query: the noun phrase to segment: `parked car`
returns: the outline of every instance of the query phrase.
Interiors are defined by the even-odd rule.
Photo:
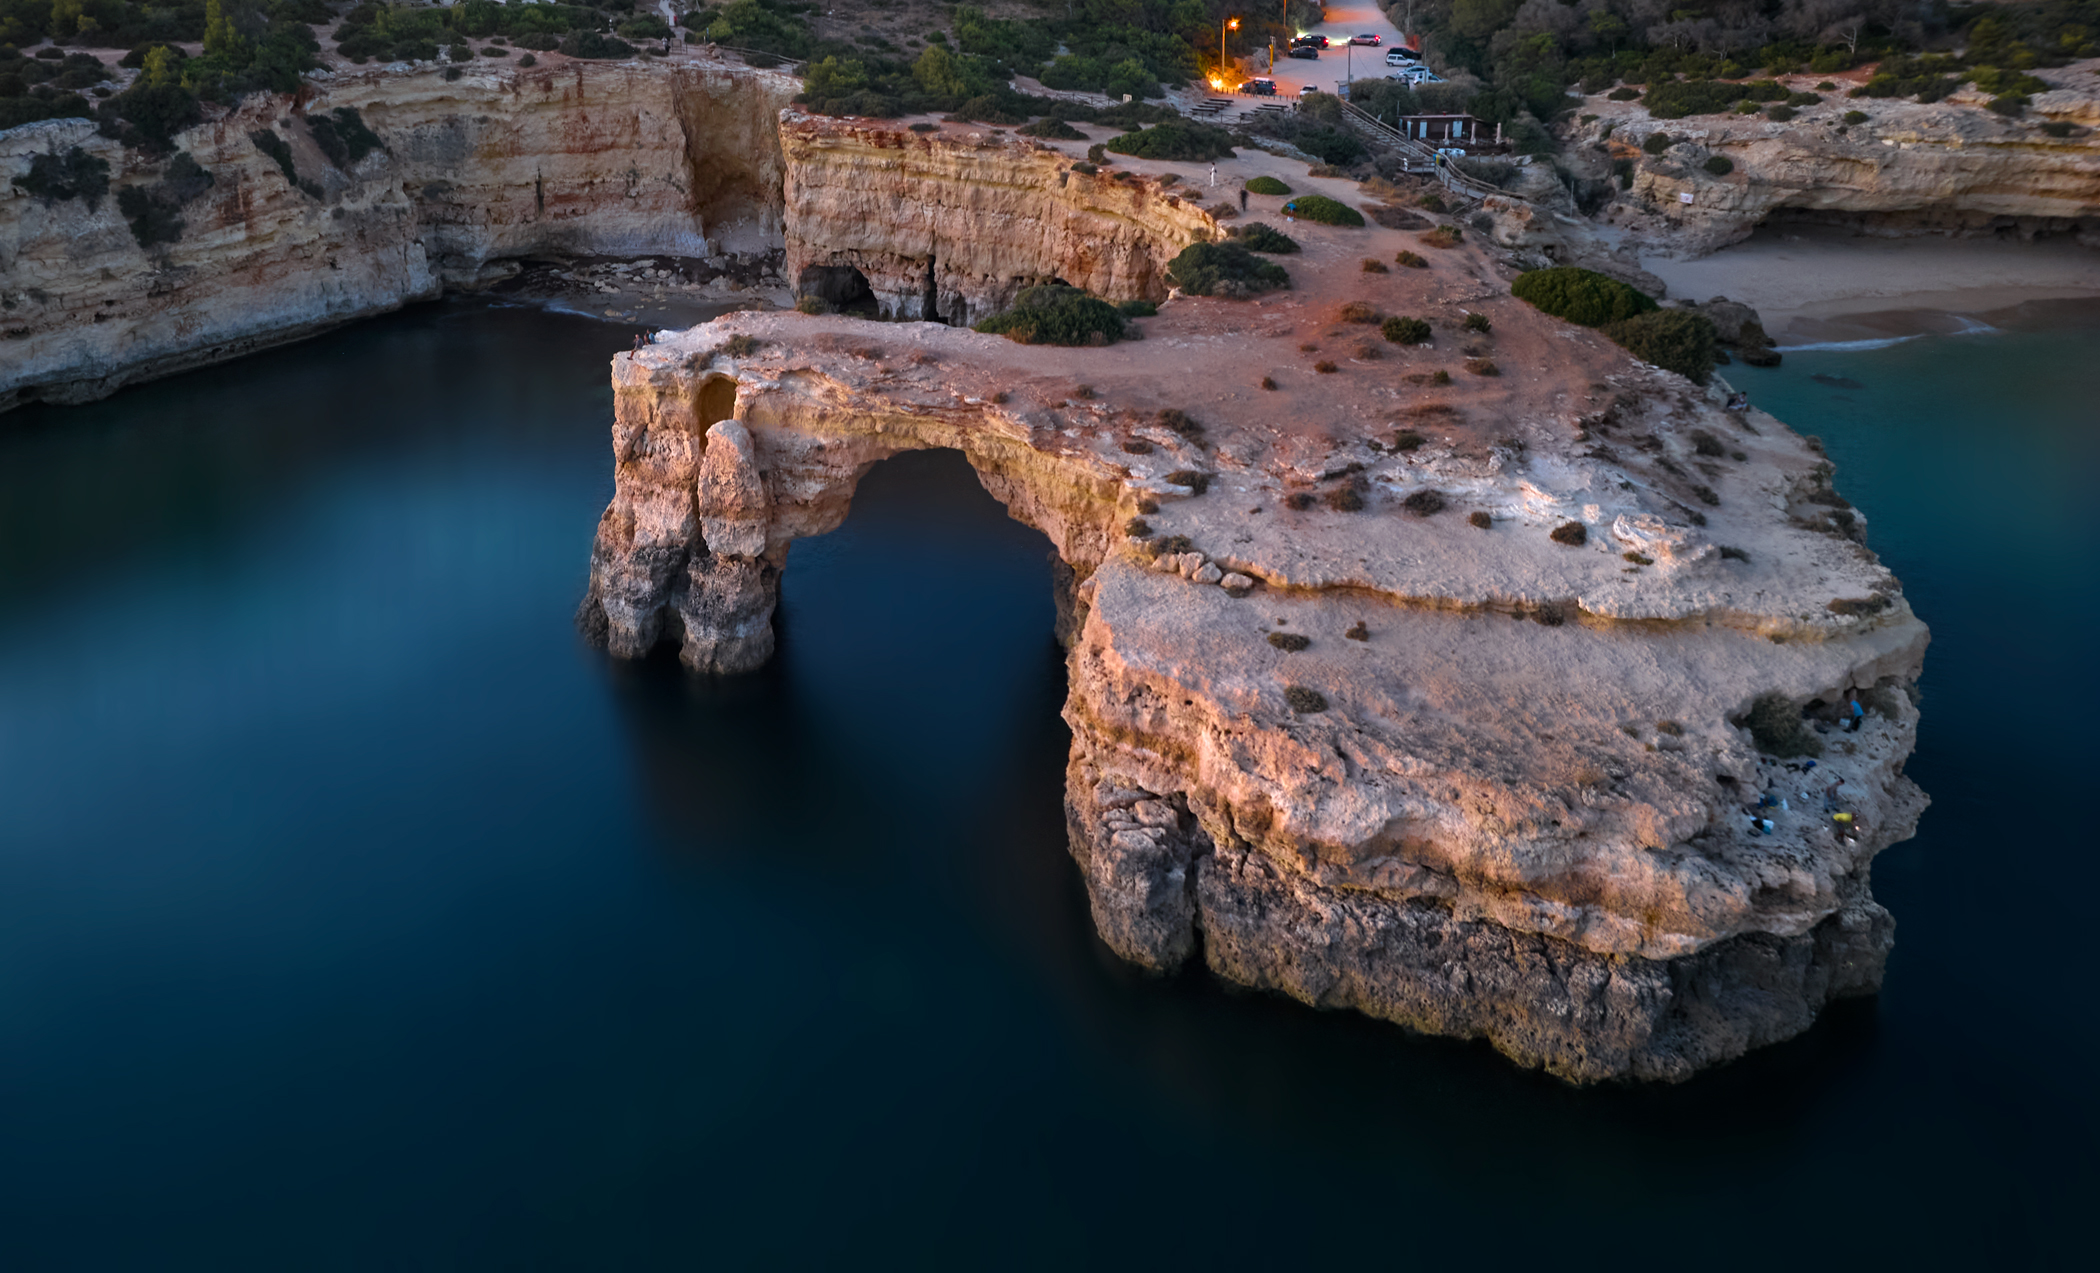
[[[1287,50],[1287,57],[1297,59],[1307,59],[1318,60],[1319,52],[1316,48],[1309,46],[1297,46]]]
[[[1375,33],[1361,33],[1351,37],[1349,41],[1352,45],[1377,47],[1382,43],[1382,37]]]
[[[1309,45],[1321,49],[1327,49],[1330,45],[1330,39],[1323,35],[1310,33],[1301,33],[1291,41],[1292,46]]]
[[[1414,51],[1402,48],[1395,48],[1387,51],[1385,59],[1386,66],[1396,68],[1405,67],[1419,62],[1419,56]]]
[[[1275,80],[1266,78],[1255,78],[1242,83],[1237,90],[1240,94],[1263,96],[1277,96],[1277,88]]]
[[[1323,91],[1313,84],[1308,84],[1301,87],[1300,94],[1300,99]]]
[[[1417,64],[1387,78],[1398,80],[1413,85],[1428,83],[1444,83],[1445,79],[1425,66]]]

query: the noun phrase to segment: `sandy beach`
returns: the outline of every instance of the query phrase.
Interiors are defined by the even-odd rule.
[[[1781,232],[1761,231],[1745,242],[1693,261],[1647,256],[1642,265],[1668,283],[1670,298],[1706,300],[1721,295],[1757,308],[1769,332],[1785,346],[1963,329],[1965,319],[2000,313],[2038,301],[2100,298],[2100,252],[2063,237],[2036,241],[1931,238],[1885,239],[1856,235],[1838,228],[1797,227]]]

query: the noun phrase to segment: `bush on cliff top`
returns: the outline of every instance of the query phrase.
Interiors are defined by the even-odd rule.
[[[1295,240],[1270,226],[1260,222],[1252,222],[1236,228],[1230,232],[1240,245],[1253,252],[1272,254],[1288,254],[1300,252],[1300,246]]]
[[[1583,326],[1599,327],[1657,309],[1656,302],[1645,294],[1603,274],[1573,266],[1561,266],[1525,272],[1512,285],[1513,294],[1549,314]]]
[[[1230,134],[1222,128],[1195,122],[1167,122],[1120,136],[1104,144],[1110,152],[1155,160],[1199,162],[1234,157]]]
[[[1705,385],[1715,362],[1715,327],[1706,315],[1683,309],[1660,309],[1604,325],[1602,332],[1637,358],[1687,377],[1697,383]]]
[[[1781,759],[1821,756],[1823,749],[1820,740],[1803,722],[1801,714],[1784,694],[1773,691],[1762,695],[1754,700],[1748,713],[1737,723],[1748,729],[1755,744],[1761,752]]]
[[[1057,285],[1043,285],[1022,289],[1011,308],[977,324],[975,331],[1006,336],[1017,343],[1071,346],[1104,345],[1119,339],[1125,332],[1125,317],[1117,307],[1076,288]]]
[[[1306,220],[1324,224],[1343,226],[1364,226],[1365,220],[1357,210],[1330,198],[1318,195],[1299,196],[1283,206],[1286,213]]]
[[[1270,196],[1280,196],[1292,194],[1292,188],[1275,177],[1265,175],[1252,178],[1243,185],[1249,193]]]
[[[1239,297],[1290,286],[1289,275],[1281,266],[1258,257],[1237,242],[1228,241],[1220,243],[1196,243],[1186,248],[1168,264],[1168,280],[1188,294]]]

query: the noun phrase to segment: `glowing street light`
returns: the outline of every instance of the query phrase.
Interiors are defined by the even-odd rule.
[[[1226,41],[1226,32],[1239,28],[1239,20],[1236,16],[1227,20],[1221,29],[1221,41],[1220,76],[1221,80],[1225,77],[1229,64],[1227,60]]]

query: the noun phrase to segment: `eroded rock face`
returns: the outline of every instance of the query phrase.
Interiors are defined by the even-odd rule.
[[[1613,397],[1529,415],[1520,436],[1477,447],[1455,420],[1450,438],[1404,453],[1294,434],[1226,393],[1204,411],[1202,440],[1159,426],[1157,378],[1096,352],[1030,348],[936,325],[874,326],[837,318],[735,315],[615,361],[617,492],[595,546],[586,620],[624,654],[676,639],[695,668],[748,669],[770,653],[760,634],[793,540],[837,527],[862,472],[900,449],[957,447],[1015,516],[1045,532],[1070,570],[1067,821],[1100,936],[1124,959],[1161,971],[1198,957],[1227,979],[1437,1033],[1486,1038],[1509,1056],[1574,1080],[1675,1079],[1806,1029],[1828,1000],[1876,990],[1894,925],[1868,888],[1874,854],[1911,834],[1925,798],[1901,773],[1919,720],[1910,698],[1927,634],[1851,527],[1815,523],[1829,465],[1769,416],[1736,417],[1674,378],[1596,348]],[[1762,755],[1739,721],[1769,693],[1809,707],[1825,753],[1814,769]],[[1200,346],[1205,322],[1244,323],[1228,302],[1169,305],[1143,348]],[[1286,495],[1339,470],[1362,480],[1364,511],[1291,510]],[[1524,305],[1494,308],[1498,340],[1580,341]],[[697,423],[702,384],[734,378],[736,429]],[[1689,464],[1706,464],[1715,500],[1696,520],[1674,490]],[[1822,723],[1851,690],[1873,706],[1856,734]],[[1452,508],[1426,518],[1405,511],[1407,493],[1437,489]],[[1588,545],[1572,549],[1547,534],[1570,518],[1591,527]],[[1164,476],[1191,467],[1214,474],[1204,496]],[[1716,436],[1742,452],[1725,467],[1697,459]],[[1098,396],[1068,396],[1081,367]],[[1220,368],[1246,356],[1219,341]]]
[[[1056,279],[1111,299],[1162,298],[1167,292],[1163,267],[1183,246],[1214,236],[1215,224],[1199,207],[1150,180],[1073,171],[1071,159],[1028,138],[976,131],[962,138],[917,134],[887,121],[830,118],[789,112],[782,121],[781,143],[787,159],[787,276],[803,291],[841,302],[863,280],[885,317],[971,323],[1006,308],[1022,286]]]
[[[79,199],[48,204],[0,181],[0,408],[35,399],[73,403],[104,396],[127,383],[233,356],[504,275],[506,259],[533,253],[704,256],[711,250],[756,251],[779,245],[781,162],[774,117],[798,87],[787,75],[725,67],[587,63],[528,69],[480,63],[454,82],[437,72],[376,69],[312,77],[297,96],[255,95],[229,115],[181,133],[176,142],[214,177],[208,192],[183,207],[179,241],[141,249],[116,206],[119,188],[157,179],[162,166],[97,135],[86,121],[49,121],[0,134],[0,171],[19,171],[33,152],[77,146],[110,164],[112,191],[92,212]],[[303,121],[351,106],[386,145],[341,170],[326,159]],[[297,174],[319,193],[301,191],[249,138],[269,128],[289,145]]]
[[[2075,235],[2088,244],[2100,243],[2100,136],[2089,130],[2100,109],[2100,61],[2086,61],[2043,73],[2066,87],[2036,96],[2028,115],[2014,120],[1985,109],[1988,98],[1969,90],[1938,103],[1848,98],[1849,81],[1784,123],[1732,113],[1653,121],[1639,104],[1592,98],[1583,108],[1590,121],[1575,138],[1633,166],[1632,186],[1615,219],[1661,240],[1650,245],[1701,254],[1740,240],[1766,220],[1822,221],[1887,235],[1998,232]],[[1638,146],[1654,130],[1678,142],[1661,156],[1646,156]],[[2039,127],[2047,121],[2078,125],[2071,136],[2053,137]],[[1732,171],[1716,176],[1703,166],[1712,155],[1730,160]],[[1805,76],[1791,86],[1808,91],[1821,77]],[[1846,126],[1843,116],[1856,109],[1869,118]]]

